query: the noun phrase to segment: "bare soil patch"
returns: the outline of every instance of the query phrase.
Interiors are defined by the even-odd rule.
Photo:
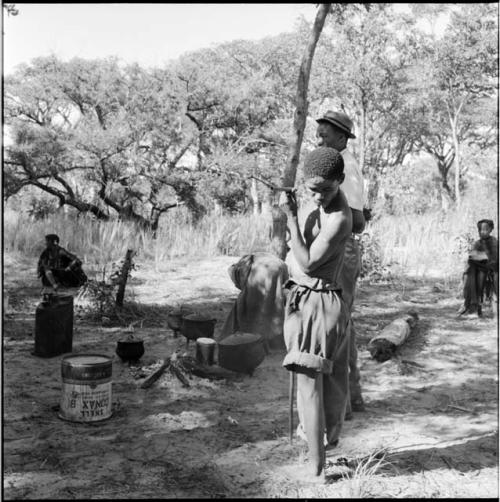
[[[6,256],[3,282],[10,298],[3,322],[3,466],[5,499],[37,499],[231,497],[498,497],[498,330],[496,310],[487,309],[484,319],[460,319],[455,316],[460,304],[457,292],[434,280],[429,282],[406,279],[390,284],[360,284],[355,311],[363,389],[367,410],[345,424],[339,447],[328,452],[328,485],[307,487],[288,475],[287,468],[301,465],[307,452],[300,439],[288,444],[288,373],[282,367],[283,351],[274,350],[251,376],[234,373],[222,380],[213,381],[192,376],[189,389],[167,372],[150,389],[140,389],[141,382],[177,349],[194,355],[194,343],[187,347],[183,336],[175,338],[166,323],[166,314],[172,307],[182,305],[218,319],[216,330],[220,329],[238,291],[228,277],[227,267],[239,258],[227,257],[194,261],[172,261],[157,271],[142,264],[129,283],[127,302],[134,301],[138,323],[134,334],[144,340],[146,352],[137,366],[122,362],[114,352],[117,340],[124,337],[124,332],[103,327],[75,314],[73,353],[90,352],[113,356],[113,416],[107,421],[83,424],[60,420],[57,414],[62,385],[60,372],[62,356],[45,359],[33,356],[35,310],[41,291],[32,263]],[[420,324],[395,357],[381,364],[371,358],[366,345],[381,328],[410,309],[418,311]]]

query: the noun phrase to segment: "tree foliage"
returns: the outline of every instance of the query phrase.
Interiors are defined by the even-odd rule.
[[[459,198],[461,179],[468,170],[470,164],[462,162],[461,150],[465,146],[477,145],[481,148],[489,148],[496,145],[498,128],[497,109],[496,105],[498,80],[498,8],[493,4],[466,4],[459,9],[451,12],[449,25],[442,38],[436,38],[433,34],[421,39],[418,49],[418,65],[412,70],[413,84],[408,102],[408,118],[403,131],[414,139],[415,149],[429,153],[435,158],[443,198]],[[455,172],[455,185],[450,187],[449,175],[453,167]]]
[[[64,62],[55,57],[35,58],[4,78],[4,119],[8,140],[4,147],[4,198],[31,188],[50,196],[60,206],[69,206],[104,219],[118,217],[155,229],[162,214],[179,204],[186,204],[196,216],[214,207],[214,202],[230,211],[247,211],[251,198],[269,196],[264,186],[251,187],[250,176],[254,175],[278,183],[284,171],[290,146],[300,59],[312,27],[302,18],[292,32],[256,41],[237,40],[185,54],[161,68],[145,69],[136,64],[127,65],[114,58],[91,60],[77,58]],[[465,188],[467,172],[482,169],[470,160],[469,151],[494,149],[497,145],[498,24],[496,4],[427,5],[409,14],[397,13],[392,4],[332,4],[336,11],[329,14],[314,56],[309,91],[309,112],[304,144],[314,145],[315,116],[329,108],[342,108],[355,120],[357,140],[350,142],[369,181],[369,204],[377,200],[381,178],[398,175],[409,154],[431,154],[437,168],[435,176],[421,176],[452,200]],[[418,29],[418,20],[449,14],[449,24],[442,37]],[[455,173],[455,184],[450,182],[451,173]]]

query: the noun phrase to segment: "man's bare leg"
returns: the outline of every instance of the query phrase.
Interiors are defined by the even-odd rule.
[[[349,394],[347,412],[357,411],[355,412],[365,411],[364,402],[362,396],[360,382],[360,372],[358,366],[358,353],[356,343],[356,331],[353,323],[351,319],[351,334],[349,354]]]
[[[333,373],[324,375],[323,388],[326,429],[328,444],[333,446],[337,444],[343,424],[349,395],[349,370],[350,332],[351,327],[349,324],[346,333],[337,349],[336,357],[333,362]]]
[[[324,418],[323,395],[323,374],[316,372],[314,376],[301,373],[297,373],[297,386],[299,415],[307,438],[309,449],[309,462],[310,470],[309,474],[316,477],[320,476],[324,476],[325,452],[324,443],[324,433],[325,427]]]

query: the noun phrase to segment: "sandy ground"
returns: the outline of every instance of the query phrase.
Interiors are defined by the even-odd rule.
[[[149,390],[139,386],[176,348],[194,355],[193,343],[187,349],[184,337],[175,338],[164,320],[169,309],[179,304],[216,318],[219,331],[238,291],[231,283],[226,268],[238,258],[225,257],[189,263],[180,260],[165,264],[163,269],[153,270],[142,264],[129,283],[127,299],[140,305],[144,323],[136,325],[135,336],[144,340],[146,352],[137,366],[122,362],[115,354],[116,341],[125,337],[125,333],[92,323],[78,314],[74,318],[73,353],[93,352],[113,356],[113,416],[107,421],[83,424],[61,420],[57,414],[62,386],[60,371],[62,355],[46,359],[33,356],[35,310],[41,291],[32,265],[4,256],[4,289],[9,295],[3,326],[3,478],[5,499],[170,498],[195,497],[316,497],[335,498],[358,497],[498,497],[498,330],[496,312],[486,308],[485,319],[458,319],[455,315],[461,303],[456,289],[450,291],[437,278],[430,282],[406,279],[390,284],[360,284],[355,313],[366,412],[356,413],[345,425],[339,446],[327,454],[328,485],[308,486],[290,476],[289,467],[301,467],[307,452],[301,440],[288,441],[288,374],[281,366],[283,352],[274,350],[251,376],[236,374],[214,381],[192,376],[188,389],[170,374],[164,374]],[[420,315],[419,325],[395,357],[382,364],[371,358],[367,348],[368,341],[392,320],[414,308]]]

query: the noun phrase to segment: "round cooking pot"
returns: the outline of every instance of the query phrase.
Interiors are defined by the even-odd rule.
[[[263,337],[260,335],[249,333],[237,332],[229,336],[218,342],[218,365],[224,368],[233,371],[252,375],[256,367],[259,366],[264,359],[266,354]]]
[[[171,330],[172,329],[174,333],[174,337],[177,337],[179,332],[181,328],[182,321],[182,317],[193,312],[189,310],[180,309],[176,309],[169,312],[167,316],[167,324]]]
[[[137,361],[141,358],[145,351],[143,341],[134,339],[125,339],[117,342],[116,353],[124,362],[131,361]]]
[[[202,337],[208,338],[212,338],[214,333],[214,327],[217,320],[201,316],[197,314],[189,314],[183,316],[182,319],[180,331],[188,340],[195,340]]]

